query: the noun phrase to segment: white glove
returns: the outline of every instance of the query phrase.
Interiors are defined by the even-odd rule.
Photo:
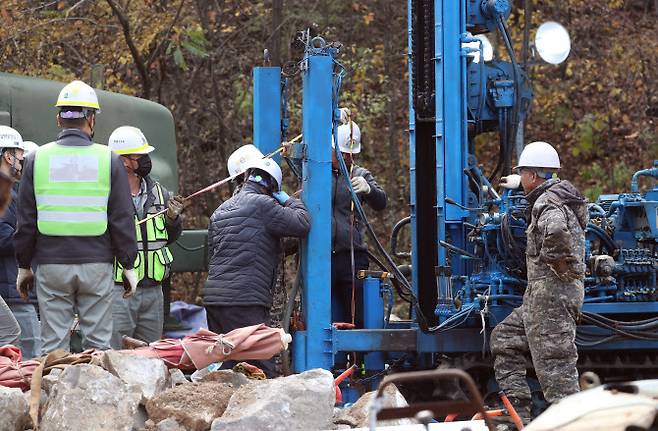
[[[134,269],[127,269],[123,268],[122,277],[124,289],[123,297],[126,298],[132,297],[136,291],[138,282],[137,278],[137,274],[135,273]]]
[[[371,188],[367,181],[366,181],[364,177],[360,176],[356,176],[351,179],[351,183],[352,187],[357,194],[369,194],[371,190]]]
[[[19,294],[24,301],[28,301],[29,292],[34,286],[34,275],[32,270],[30,269],[19,268],[16,283],[16,287]]]
[[[511,174],[509,175],[501,178],[500,186],[507,189],[513,189],[511,190],[517,189],[520,187],[521,183],[521,176],[517,174]]]

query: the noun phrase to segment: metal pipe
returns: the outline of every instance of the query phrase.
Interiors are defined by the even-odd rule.
[[[631,193],[639,193],[639,188],[638,181],[640,176],[649,176],[658,179],[658,167],[640,170],[634,173],[631,180]]]

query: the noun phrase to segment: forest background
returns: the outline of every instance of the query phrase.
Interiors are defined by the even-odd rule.
[[[70,0],[51,1],[3,0],[0,5],[0,70],[54,80],[92,79],[107,90],[143,97],[167,106],[174,115],[177,131],[180,191],[184,196],[226,175],[226,158],[237,146],[252,142],[252,67],[262,65],[264,48],[269,49],[274,66],[299,59],[289,44],[296,31],[310,27],[328,40],[343,43],[340,58],[350,72],[343,82],[340,106],[349,106],[363,133],[363,150],[358,163],[370,169],[389,195],[389,209],[371,216],[379,236],[387,238],[394,223],[408,214],[408,157],[407,12],[405,0]],[[545,140],[556,145],[563,161],[562,177],[570,179],[592,200],[601,193],[628,190],[633,171],[650,166],[658,156],[658,0],[534,0],[531,35],[539,24],[550,19],[562,23],[571,33],[572,51],[567,61],[558,67],[536,61],[529,69],[535,95],[525,140]],[[186,228],[205,228],[211,212],[231,194],[228,190],[207,194],[186,211]],[[300,131],[301,79],[293,79],[290,92],[291,137]],[[195,302],[203,278],[178,277],[175,296]],[[519,53],[522,37],[524,0],[516,0],[509,25]],[[496,136],[480,136],[479,161],[496,160]],[[485,162],[485,172],[493,169]]]

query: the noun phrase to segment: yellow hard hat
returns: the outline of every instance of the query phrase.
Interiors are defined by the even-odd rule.
[[[100,107],[96,93],[92,87],[81,81],[75,80],[65,86],[60,92],[55,107],[78,107],[82,108],[93,109],[98,113],[100,112]]]

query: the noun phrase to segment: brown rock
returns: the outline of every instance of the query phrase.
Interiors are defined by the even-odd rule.
[[[213,420],[223,414],[230,399],[237,387],[233,382],[203,381],[204,382],[191,383],[177,386],[164,392],[147,402],[146,407],[150,419],[158,423],[168,418],[172,418],[189,431],[208,431]],[[221,377],[226,379],[229,377]]]

